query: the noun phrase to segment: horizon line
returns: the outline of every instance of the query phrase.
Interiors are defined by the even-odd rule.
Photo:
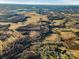
[[[21,4],[19,5],[58,5],[56,6],[61,5],[79,5],[79,4]],[[0,3],[1,4],[12,4],[12,3]],[[17,4],[18,6],[19,4],[20,3],[13,3],[14,6],[15,5]]]
[[[56,3],[5,3],[7,2],[3,3],[0,2],[0,4],[16,4],[27,5],[79,5],[79,4],[68,4]]]

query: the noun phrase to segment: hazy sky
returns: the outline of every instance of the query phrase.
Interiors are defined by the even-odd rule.
[[[59,4],[57,5],[61,4],[59,5],[68,4],[74,5],[78,4],[79,6],[79,0],[0,0],[0,3],[11,3],[15,4],[13,3],[18,4],[49,4],[56,5]]]

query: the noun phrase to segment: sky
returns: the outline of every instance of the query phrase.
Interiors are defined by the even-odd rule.
[[[5,4],[3,3],[12,4],[42,4],[55,5],[79,5],[79,0],[0,0],[0,4]]]

